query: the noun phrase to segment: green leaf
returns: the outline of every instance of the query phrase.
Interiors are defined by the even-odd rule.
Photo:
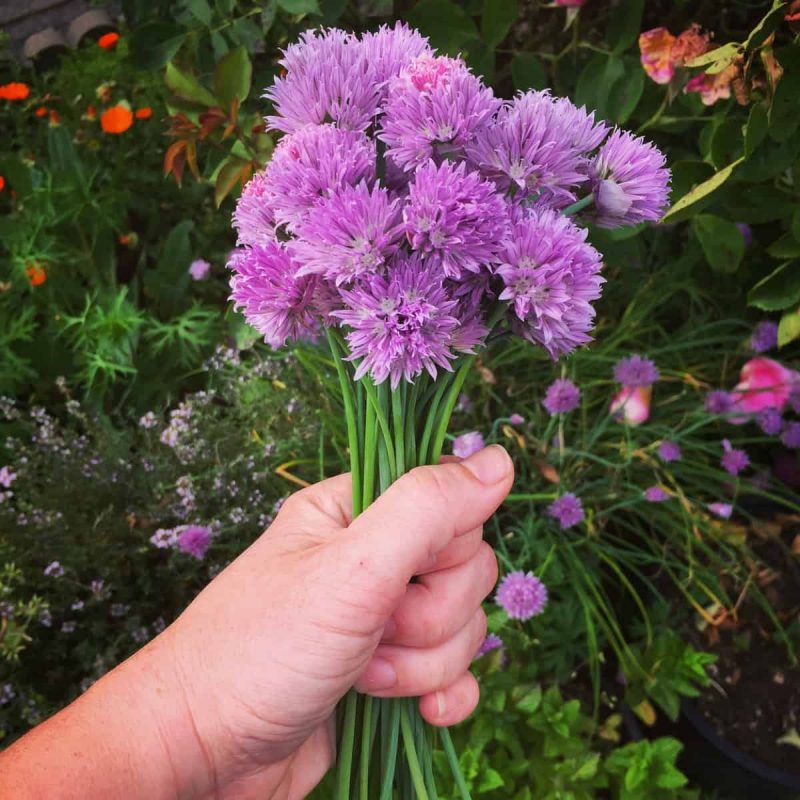
[[[540,705],[542,700],[542,692],[541,687],[537,684],[533,689],[526,693],[522,699],[517,704],[518,709],[527,714],[534,714]]]
[[[768,276],[755,285],[748,294],[748,303],[760,309],[767,311],[784,310],[800,303],[800,262],[792,261],[780,266]]]
[[[321,14],[318,0],[278,0],[278,4],[280,8],[289,13],[298,15],[303,14]]]
[[[684,212],[696,203],[714,192],[728,180],[735,169],[743,160],[743,156],[732,163],[689,191],[686,195],[680,198],[664,216],[661,222],[676,222],[688,216]]]
[[[730,42],[718,48],[713,49],[686,62],[686,66],[693,68],[707,65],[719,61],[732,60],[738,52],[740,45],[735,42]]]
[[[145,70],[155,70],[160,69],[177,54],[187,35],[187,30],[173,22],[148,22],[132,32],[129,39],[129,45],[132,59],[136,66]]]
[[[787,0],[774,0],[770,10],[752,30],[744,44],[745,51],[749,51],[755,49],[764,43],[781,22],[786,11]]]
[[[784,218],[790,219],[797,205],[792,196],[772,185],[766,184],[758,184],[750,186],[732,186],[724,188],[726,216],[737,221],[752,224],[759,224]]]
[[[266,35],[271,29],[275,21],[277,13],[277,5],[276,0],[269,0],[264,5],[261,11],[260,17],[260,21],[262,32]]]
[[[767,254],[773,258],[782,260],[796,258],[800,257],[800,242],[790,233],[785,233],[767,248]]]
[[[692,229],[700,244],[707,261],[713,270],[717,272],[728,273],[736,272],[744,255],[745,247],[745,242],[735,223],[713,214],[698,214],[692,220]]]
[[[642,18],[645,4],[644,0],[624,0],[612,7],[606,38],[611,50],[618,54],[628,49],[637,39],[641,30]]]
[[[778,346],[782,347],[800,338],[800,310],[785,313],[780,320],[778,330]]]
[[[483,772],[481,779],[478,785],[478,792],[483,793],[496,789],[505,785],[505,783],[499,772],[489,767],[487,767]]]
[[[186,287],[189,281],[188,268],[192,258],[191,232],[194,226],[193,220],[184,220],[173,227],[167,237],[160,257],[157,262],[156,268],[147,270],[145,274],[145,287],[148,294],[152,296],[165,314],[176,314],[187,304]]]
[[[575,91],[575,101],[578,106],[585,106],[591,110],[595,110],[598,116],[604,118],[608,116],[606,112],[609,95],[615,83],[625,76],[625,67],[623,61],[616,56],[606,56],[602,54],[597,54],[586,65],[578,78]]]
[[[604,116],[620,125],[624,124],[635,110],[643,93],[645,82],[645,74],[638,59],[631,57],[624,57],[623,61],[624,69],[624,75],[613,86],[609,94]]]
[[[18,158],[12,155],[6,155],[0,158],[0,174],[6,178],[9,188],[13,188],[19,198],[24,198],[32,192],[33,186],[30,168],[22,161]]]
[[[514,88],[519,91],[525,91],[529,89],[544,89],[547,85],[547,79],[544,68],[535,55],[527,52],[516,52],[511,62],[511,71]]]
[[[744,134],[745,150],[745,154],[748,158],[763,141],[766,136],[769,125],[769,121],[767,111],[762,103],[755,103],[751,108]]]
[[[784,65],[785,69],[784,73],[777,85],[769,115],[770,127],[770,136],[777,140],[782,140],[790,137],[800,124],[800,113],[798,109],[798,97],[800,97],[800,69],[788,69],[788,65]],[[792,59],[793,62],[800,59]]]
[[[244,169],[250,164],[247,160],[234,156],[229,156],[221,165],[217,173],[214,193],[216,206],[219,207],[226,196],[232,191],[236,184],[241,179]]]
[[[207,0],[187,0],[186,6],[191,14],[200,22],[207,27],[211,25],[212,17],[212,10]]]
[[[223,109],[229,109],[234,96],[243,102],[249,94],[252,80],[252,65],[246,48],[242,45],[231,51],[218,62],[214,76],[214,90],[217,98]]]
[[[171,61],[166,65],[165,83],[177,96],[189,101],[197,103],[207,107],[216,106],[218,102],[212,93],[202,85],[194,75],[184,72]]]
[[[337,22],[344,12],[347,6],[347,0],[321,0],[320,3],[322,22],[323,25],[332,25]]]
[[[800,207],[794,213],[792,219],[791,228],[792,234],[796,240],[800,241]]]
[[[512,25],[517,20],[518,6],[517,0],[484,0],[483,4],[482,25],[482,34],[484,42],[491,48],[497,47],[505,38]]]
[[[457,55],[469,41],[480,38],[477,28],[473,20],[463,8],[450,0],[420,0],[407,15],[407,22],[429,37],[432,46],[451,55]]]
[[[72,141],[72,137],[65,126],[49,126],[47,134],[48,155],[51,169],[56,173],[80,175],[81,170],[80,163]]]

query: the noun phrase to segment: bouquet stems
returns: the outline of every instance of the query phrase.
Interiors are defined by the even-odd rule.
[[[413,384],[403,383],[392,391],[386,382],[376,386],[368,375],[356,381],[353,367],[347,359],[347,346],[340,334],[329,327],[327,334],[340,386],[346,423],[352,480],[352,502],[354,518],[404,473],[419,465],[439,463],[448,424],[474,356],[463,356],[455,363],[453,372],[443,372],[434,380],[424,374]],[[422,720],[414,698],[380,699],[362,695],[352,690],[339,707],[339,745],[336,782],[336,800],[435,800],[438,796],[434,780],[432,760],[435,731]],[[438,733],[462,800],[470,798],[448,730],[440,729]]]

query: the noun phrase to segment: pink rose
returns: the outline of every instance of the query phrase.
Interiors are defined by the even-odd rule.
[[[648,387],[632,387],[624,388],[615,395],[611,403],[610,412],[619,421],[635,426],[643,423],[649,418],[652,388]]]
[[[733,391],[734,401],[734,411],[750,415],[767,408],[783,409],[789,399],[793,386],[797,381],[797,374],[771,359],[761,356],[749,360],[742,368],[739,382]],[[746,422],[747,418],[738,417],[731,420],[736,423]]]

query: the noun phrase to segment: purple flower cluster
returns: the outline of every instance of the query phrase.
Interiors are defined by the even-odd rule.
[[[734,448],[728,439],[722,440],[723,454],[720,460],[721,466],[731,475],[736,476],[745,469],[746,469],[750,462],[748,454],[743,449]]]
[[[496,592],[495,599],[498,605],[503,608],[511,619],[518,619],[524,621],[543,612],[548,600],[548,592],[543,582],[531,572],[514,571],[506,575],[500,583]]]
[[[759,323],[755,328],[751,337],[750,344],[751,349],[757,353],[764,353],[777,347],[778,341],[778,324],[772,321],[766,320]]]
[[[580,403],[580,390],[570,379],[562,378],[554,381],[547,389],[542,404],[548,413],[553,416],[559,413],[566,413],[571,411],[578,407]]]
[[[336,29],[309,31],[283,52],[281,75],[264,94],[274,109],[267,126],[284,133],[267,167],[245,186],[233,217],[239,245],[229,258],[233,302],[272,347],[317,336],[323,327],[341,326],[357,376],[397,383],[452,368],[458,353],[471,352],[484,341],[490,324],[506,325],[556,358],[589,341],[602,282],[600,254],[587,242],[586,231],[559,212],[582,198],[601,225],[617,226],[658,219],[665,207],[669,177],[660,154],[652,145],[609,127],[566,99],[533,90],[503,102],[458,58],[436,55],[421,34],[400,23],[358,36]]]
[[[625,388],[647,388],[660,379],[660,372],[653,361],[636,354],[620,359],[614,367],[614,380]]]
[[[660,459],[665,463],[669,463],[679,461],[682,457],[682,452],[680,446],[675,442],[667,440],[663,440],[658,447],[658,454]]]
[[[547,511],[548,515],[558,521],[562,529],[567,529],[583,521],[585,517],[585,514],[581,500],[577,496],[572,493],[566,493],[560,497],[548,506]]]

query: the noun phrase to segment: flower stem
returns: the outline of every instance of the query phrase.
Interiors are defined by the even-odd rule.
[[[471,796],[463,776],[448,728],[444,727],[439,729],[439,733],[451,771],[458,787],[462,800],[471,800]]]
[[[369,764],[372,746],[373,724],[373,707],[375,702],[372,696],[365,696],[363,706],[361,748],[359,766],[359,800],[369,800]]]
[[[582,198],[576,202],[562,210],[561,213],[565,216],[570,216],[577,213],[593,203],[594,201],[594,196],[591,192],[590,194]]]
[[[388,745],[386,751],[386,758],[384,762],[383,779],[380,796],[380,800],[391,800],[398,752],[400,729],[400,699],[379,701],[384,704],[383,713],[389,712],[388,720]]]
[[[342,741],[339,752],[339,759],[337,780],[336,800],[350,800],[350,787],[355,735],[356,714],[358,701],[358,695],[355,690],[351,689],[347,696],[345,708],[345,713],[343,726]]]
[[[402,706],[400,712],[400,722],[406,756],[408,766],[416,794],[416,800],[429,800],[422,772],[415,747],[414,738],[407,701],[401,700],[399,702]]]

